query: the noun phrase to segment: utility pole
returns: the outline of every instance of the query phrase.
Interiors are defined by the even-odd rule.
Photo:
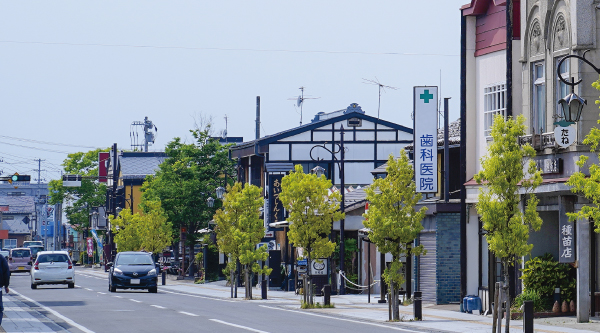
[[[41,171],[47,171],[41,169],[41,162],[46,160],[39,159],[35,160],[33,160],[38,162],[38,169],[35,169],[33,170],[38,172],[37,183],[38,184],[42,183],[41,182]]]

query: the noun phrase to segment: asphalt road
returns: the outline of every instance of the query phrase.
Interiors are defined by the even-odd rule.
[[[424,332],[395,324],[369,322],[340,317],[335,317],[283,307],[281,303],[265,301],[251,301],[223,299],[169,291],[160,287],[157,295],[143,291],[119,290],[115,293],[109,293],[107,279],[85,274],[76,273],[76,288],[70,290],[66,286],[39,286],[37,290],[30,289],[30,277],[28,273],[18,273],[11,276],[11,287],[15,292],[24,296],[24,301],[46,315],[61,326],[72,332],[242,332],[335,332],[341,330],[351,332]]]

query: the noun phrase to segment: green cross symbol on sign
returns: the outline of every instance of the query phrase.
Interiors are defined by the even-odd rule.
[[[429,93],[429,90],[424,90],[424,93],[422,94],[420,94],[420,99],[423,99],[424,101],[424,103],[429,103],[429,100],[433,99],[433,95]]]

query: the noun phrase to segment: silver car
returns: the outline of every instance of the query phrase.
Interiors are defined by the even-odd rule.
[[[75,284],[75,273],[72,261],[67,251],[42,251],[39,252],[35,261],[31,268],[31,288],[36,290],[38,285],[47,284],[67,284],[69,288],[74,288]]]

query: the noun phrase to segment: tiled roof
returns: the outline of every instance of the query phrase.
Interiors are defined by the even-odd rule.
[[[149,175],[154,175],[159,168],[159,166],[167,157],[165,153],[123,153],[123,155],[119,157],[120,161],[120,165],[121,177],[124,179],[142,179]]]
[[[4,206],[9,205],[9,211],[6,213],[15,214],[27,214],[34,213],[35,209],[34,198],[33,196],[0,196],[0,206]]]
[[[455,121],[449,123],[449,145],[460,145],[460,118]],[[438,129],[438,148],[444,146],[444,127]],[[410,144],[405,147],[406,150],[413,150],[413,144]]]

